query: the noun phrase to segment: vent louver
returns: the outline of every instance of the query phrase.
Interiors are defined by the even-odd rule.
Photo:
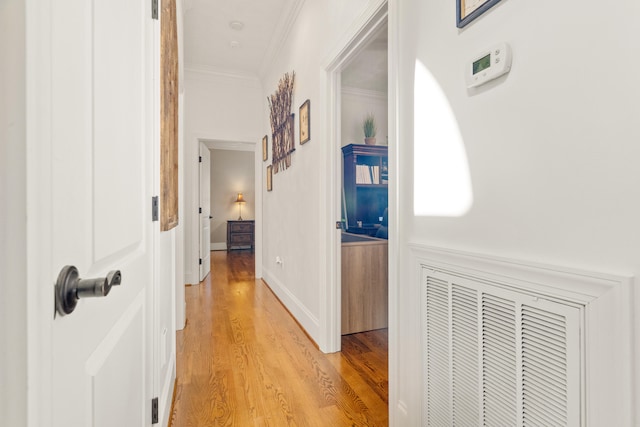
[[[484,280],[474,280],[425,269],[423,271],[423,319],[425,368],[424,373],[424,403],[423,426],[581,426],[581,373],[581,306],[546,300],[503,286],[495,286]]]

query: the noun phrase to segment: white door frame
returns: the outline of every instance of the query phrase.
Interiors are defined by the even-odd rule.
[[[254,141],[233,141],[202,137],[197,138],[198,143],[202,143],[210,149],[252,152],[254,153],[254,166],[255,220],[255,244],[254,248],[255,260],[255,277],[261,279],[262,275],[262,239],[262,200],[263,174],[262,145]]]
[[[397,36],[391,32],[398,28],[389,21],[387,0],[379,0],[368,8],[357,23],[352,26],[355,30],[345,36],[325,62],[324,71],[324,90],[326,110],[325,125],[327,142],[323,157],[325,180],[324,186],[325,204],[326,208],[323,212],[321,241],[325,254],[326,265],[319,270],[327,275],[321,279],[324,284],[321,299],[321,333],[319,345],[323,352],[340,352],[341,340],[341,241],[340,232],[336,230],[335,224],[341,217],[341,180],[339,176],[341,158],[340,141],[341,89],[340,78],[341,72],[348,64],[379,32],[382,26],[388,22],[390,44]],[[396,51],[389,47],[389,136],[389,161],[390,169],[389,200],[389,293],[389,316],[390,330],[395,321],[394,294],[396,287],[396,266],[397,252],[394,248],[397,243],[396,224],[397,218],[395,204],[397,199],[394,175],[398,169],[391,167],[395,162],[396,138],[396,106],[395,91],[392,87],[396,77],[397,61],[394,56]]]

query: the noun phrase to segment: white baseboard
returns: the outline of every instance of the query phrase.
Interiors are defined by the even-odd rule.
[[[176,377],[175,359],[175,355],[172,355],[169,361],[169,365],[170,367],[167,372],[162,389],[162,394],[159,399],[159,413],[161,416],[159,425],[166,426],[169,424],[170,413],[171,409]]]
[[[227,250],[227,246],[226,242],[211,242],[210,245],[210,250],[213,251],[223,250]]]
[[[318,344],[320,335],[319,321],[297,297],[290,292],[287,287],[283,284],[267,269],[263,267],[263,279],[287,309],[294,317],[299,324],[303,327],[308,335]]]

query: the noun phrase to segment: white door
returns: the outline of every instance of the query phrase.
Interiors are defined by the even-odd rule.
[[[30,7],[28,19],[40,27],[30,32],[40,38],[32,45],[37,48],[29,68],[34,76],[29,85],[43,90],[29,99],[42,101],[36,108],[35,130],[42,135],[41,150],[37,153],[42,171],[31,171],[30,176],[40,178],[36,185],[29,185],[30,207],[41,206],[40,217],[29,225],[29,232],[42,242],[41,259],[33,264],[36,276],[48,277],[33,295],[41,301],[30,305],[41,309],[32,315],[39,330],[31,329],[29,357],[29,369],[33,376],[29,401],[30,425],[59,427],[146,426],[151,424],[153,336],[153,224],[151,220],[151,199],[153,188],[154,154],[155,78],[154,48],[157,38],[150,12],[151,0],[67,1],[49,1],[47,7]],[[110,271],[120,270],[121,285],[113,287],[108,296],[89,298],[82,295],[72,313],[53,317],[54,295],[52,286],[63,266],[76,266],[81,279],[106,277]]]
[[[211,216],[210,187],[210,150],[202,143],[200,143],[200,161],[199,165],[200,177],[200,205],[201,209],[200,218],[200,282],[210,273],[210,226],[212,218]]]

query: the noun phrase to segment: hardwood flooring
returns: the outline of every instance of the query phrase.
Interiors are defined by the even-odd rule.
[[[354,426],[388,426],[388,351],[387,329],[343,336],[341,353],[322,354],[263,282],[254,278],[254,254],[244,251],[231,252],[212,252],[212,273],[198,286],[186,287],[187,324],[184,330],[177,333],[177,383],[170,423],[170,427],[263,426],[304,426],[315,427]]]

